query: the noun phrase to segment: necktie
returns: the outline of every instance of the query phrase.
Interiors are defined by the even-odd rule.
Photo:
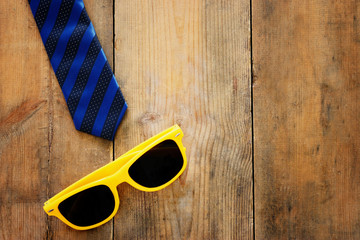
[[[88,133],[111,140],[113,139],[117,128],[127,108],[127,106],[116,80],[97,37],[93,26],[87,14],[82,0],[29,0],[30,6],[40,33],[43,42],[52,66],[66,101],[76,129]]]

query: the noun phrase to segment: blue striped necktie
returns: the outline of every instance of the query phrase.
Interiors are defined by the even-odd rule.
[[[29,0],[30,6],[33,14],[50,61],[64,95],[66,101],[76,129],[88,133],[111,140],[113,139],[117,128],[128,106],[125,101],[97,37],[93,26],[87,14],[82,0]]]

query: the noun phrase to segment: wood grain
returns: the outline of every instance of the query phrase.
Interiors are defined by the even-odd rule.
[[[360,133],[359,129],[360,113],[359,55],[360,49],[359,27],[360,10],[358,1],[323,1],[319,0],[291,1],[268,1],[253,0],[253,38],[254,84],[253,88],[254,110],[255,208],[255,238],[260,239],[360,239],[360,170]]]
[[[113,1],[86,0],[85,5],[109,60],[113,62],[113,52],[116,51],[114,70],[119,83],[129,105],[129,109],[116,136],[114,157],[111,142],[76,131],[45,51],[26,0],[15,2],[1,2],[0,29],[0,77],[0,130],[1,184],[0,239],[208,239],[253,239],[251,140],[250,31],[249,1],[120,1],[115,3],[115,22],[116,36],[113,32]],[[119,211],[114,221],[90,231],[75,231],[55,218],[48,218],[42,210],[43,202],[67,186],[153,135],[177,122],[185,133],[184,144],[187,148],[188,168],[181,178],[165,190],[154,193],[146,193],[135,190],[124,184],[119,187],[121,203]],[[116,40],[113,47],[113,36]]]
[[[47,166],[49,157],[48,148],[48,122],[47,113],[49,109],[46,92],[48,81],[38,81],[39,78],[46,76],[47,57],[42,48],[42,43],[37,41],[38,37],[36,26],[32,21],[27,1],[0,1],[0,8],[0,143],[0,239],[7,239],[46,238],[47,234],[46,217],[39,202],[46,201],[47,183]],[[14,39],[22,39],[22,41],[14,41]],[[36,58],[37,62],[31,61]]]
[[[76,131],[44,48],[27,0],[13,1],[0,1],[0,239],[311,239],[360,239],[360,175],[359,152],[360,146],[359,71],[359,4],[357,0],[341,1],[308,0],[302,1],[252,1],[253,98],[255,203],[255,216],[253,216],[251,93],[250,75],[250,0],[211,1],[199,0],[170,1],[132,0],[85,0],[85,5],[129,106],[128,110],[116,136],[114,150],[111,142]],[[187,148],[188,168],[178,181],[160,192],[150,193],[140,192],[125,184],[118,187],[121,201],[119,211],[114,220],[96,229],[88,231],[75,231],[55,218],[48,218],[42,209],[43,202],[70,184],[120,155],[146,139],[175,123],[181,126],[185,134],[183,141]]]
[[[53,157],[49,164],[49,195],[52,196],[81,178],[109,162],[113,157],[113,146],[112,142],[77,131],[76,131],[61,90],[59,87],[52,70],[50,68],[53,81],[52,92],[51,94],[53,103],[52,125],[53,137],[51,144],[51,150]],[[111,64],[112,63],[113,35],[112,0],[103,1],[87,0],[84,1],[86,9],[92,22],[104,50]],[[56,218],[49,218],[49,226],[51,237],[58,239],[111,239],[113,226],[111,221],[107,224],[95,229],[88,231],[75,231],[60,221]]]
[[[50,64],[29,6],[26,0],[18,1],[0,1],[0,104],[0,182],[1,186],[0,195],[0,239],[112,239],[112,222],[106,225],[91,231],[75,231],[53,217],[48,218],[42,209],[42,205],[47,199],[87,174],[107,163],[113,158],[112,142],[76,131],[61,91]],[[93,21],[103,47],[111,63],[113,44],[113,19],[112,0],[102,1],[86,0],[85,5],[89,14]]]
[[[114,230],[115,239],[253,239],[252,217],[251,109],[250,86],[250,28],[249,1],[146,1],[120,0],[115,2],[115,73],[129,106],[127,113],[116,136],[115,145],[115,156],[118,156],[155,134],[176,123],[180,125],[185,135],[183,140],[189,163],[185,173],[173,184],[160,192],[150,193],[141,192],[125,184],[119,186],[120,207],[115,219]]]

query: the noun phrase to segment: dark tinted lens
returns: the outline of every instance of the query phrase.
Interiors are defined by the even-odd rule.
[[[112,214],[114,210],[115,206],[115,200],[112,192],[107,186],[103,185],[98,186],[87,189],[72,196],[60,203],[58,208],[62,215],[70,222],[75,225],[80,226],[88,226],[93,225],[100,222],[104,220]]]
[[[174,141],[170,140],[166,140],[152,148],[138,159],[133,164],[129,169],[129,174],[132,179],[139,184],[143,186],[151,188],[160,186],[171,180],[181,169],[183,165],[183,160],[182,155],[177,145]]]

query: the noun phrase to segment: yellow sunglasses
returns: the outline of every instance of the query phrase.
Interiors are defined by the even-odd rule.
[[[137,189],[148,192],[161,190],[176,180],[182,174],[186,167],[187,163],[185,152],[182,142],[183,133],[179,126],[176,125],[147,140],[121,156],[119,158],[79,180],[47,201],[43,207],[46,213],[50,216],[55,216],[72,228],[79,230],[85,230],[97,227],[105,223],[114,217],[119,207],[119,197],[117,189],[118,185],[124,182],[128,183]]]

